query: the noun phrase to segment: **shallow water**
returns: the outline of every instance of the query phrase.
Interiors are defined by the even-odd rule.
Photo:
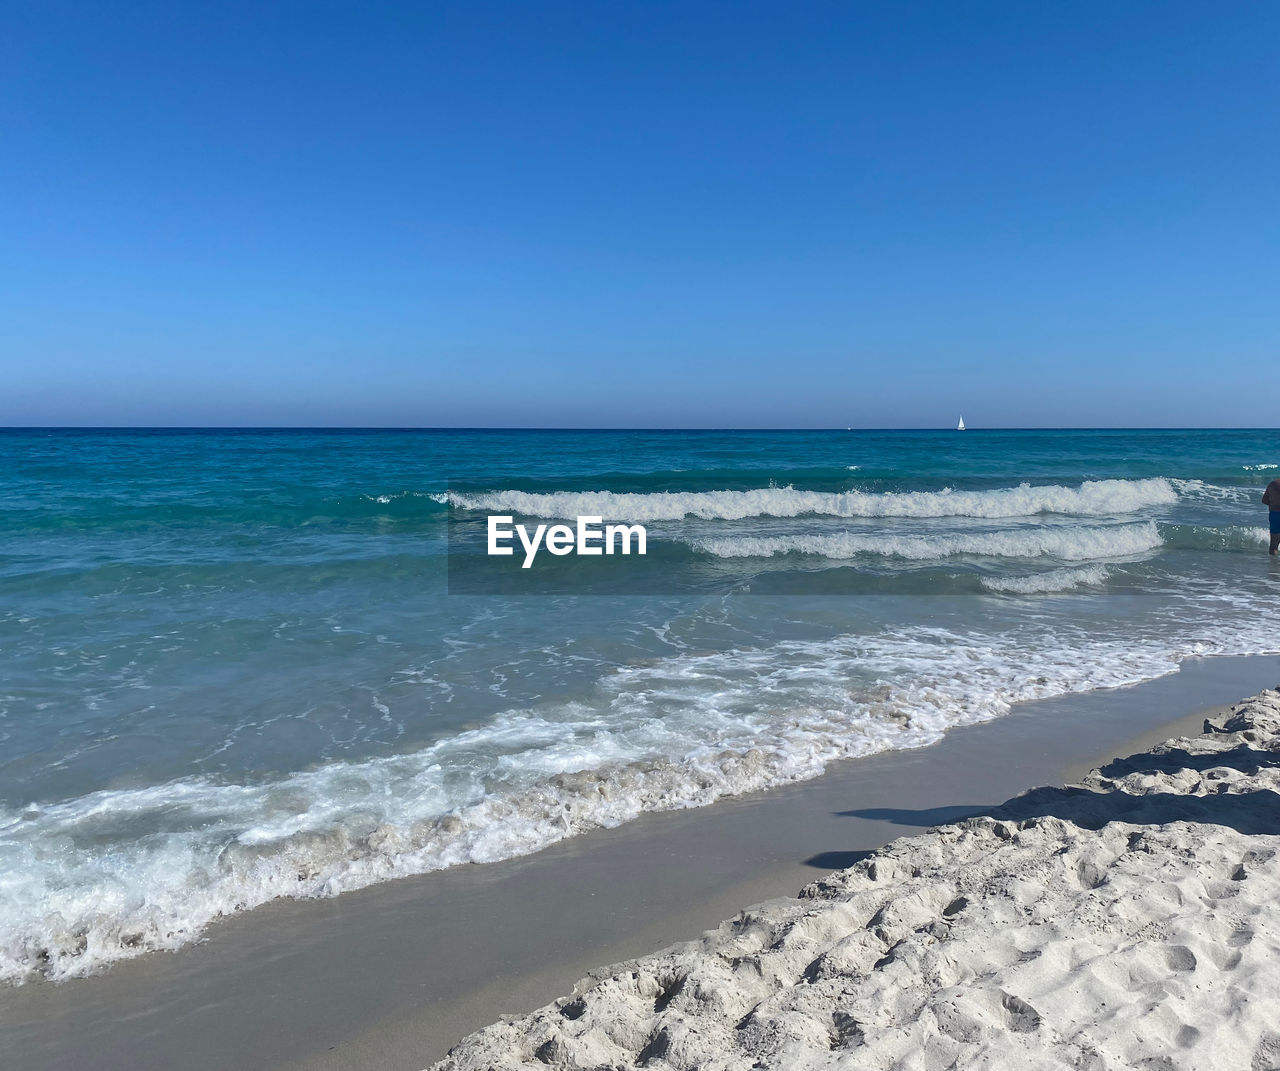
[[[1017,700],[1150,679],[1195,654],[1275,652],[1277,570],[1266,554],[1261,488],[1280,471],[1280,433],[1255,431],[988,432],[0,432],[0,650],[0,977],[64,976],[193,939],[210,919],[281,896],[317,896],[458,862],[508,858],[596,825],[817,774],[831,759],[932,742],[950,726],[998,716]],[[666,594],[509,597],[446,594],[449,487],[456,517],[503,509],[538,520],[594,513],[649,525],[651,566],[663,571]]]

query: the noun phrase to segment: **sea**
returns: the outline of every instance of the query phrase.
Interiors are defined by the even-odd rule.
[[[316,898],[464,863],[486,865],[652,811],[693,807],[819,775],[831,762],[936,743],[950,728],[998,718],[1020,701],[1137,683],[1171,673],[1187,658],[1280,652],[1280,567],[1268,555],[1263,486],[1280,473],[1280,432],[1259,430],[958,431],[0,430],[0,980],[65,979],[202,939],[213,922],[281,897]],[[510,593],[457,582],[453,529],[469,532],[495,512],[537,524],[590,515],[647,526],[647,558],[611,560],[607,582],[572,586],[576,559],[556,558],[561,582],[544,591]]]

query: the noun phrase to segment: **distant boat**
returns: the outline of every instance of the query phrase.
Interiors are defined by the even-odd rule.
[[[964,421],[962,416],[960,416],[956,430],[961,431],[966,430]]]

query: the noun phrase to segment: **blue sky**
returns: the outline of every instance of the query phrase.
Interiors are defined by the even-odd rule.
[[[1280,6],[1268,3],[537,3],[72,3],[14,0],[0,20],[0,424],[668,426],[937,426],[964,414],[973,426],[1274,425],[1280,337]]]

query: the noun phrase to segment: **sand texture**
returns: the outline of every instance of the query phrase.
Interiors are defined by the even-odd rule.
[[[615,1069],[827,1068],[908,1069],[1185,1069],[1261,1071],[1280,1067],[1280,695],[1267,691],[1241,704],[1203,736],[1173,740],[1093,771],[1077,787],[1031,790],[989,813],[902,839],[802,889],[799,896],[758,904],[692,942],[595,972],[562,999],[529,1015],[507,1019],[465,1038],[436,1068],[445,1071],[518,1068]]]

